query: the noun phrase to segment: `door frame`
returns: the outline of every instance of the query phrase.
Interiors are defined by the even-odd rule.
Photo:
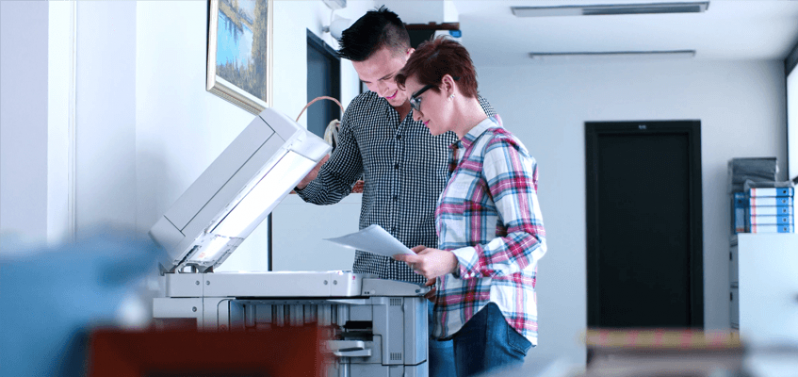
[[[312,47],[321,52],[326,57],[330,59],[333,64],[333,69],[338,72],[336,76],[335,73],[331,79],[332,92],[331,96],[341,101],[341,60],[336,50],[335,50],[328,44],[314,33],[307,28],[307,46]],[[325,103],[324,105],[331,106],[338,115],[338,119],[340,119],[342,115],[338,106],[334,106],[331,104]]]
[[[599,258],[598,254],[599,236],[597,226],[599,218],[598,203],[598,184],[599,180],[598,163],[598,138],[603,135],[675,134],[686,134],[688,138],[689,168],[690,185],[688,194],[690,199],[689,207],[690,283],[690,327],[695,328],[704,328],[703,243],[702,190],[701,151],[701,135],[700,120],[679,120],[677,121],[628,121],[606,122],[585,122],[586,210],[587,246],[586,255],[587,261],[587,324],[589,329],[594,324],[600,323],[599,280]]]

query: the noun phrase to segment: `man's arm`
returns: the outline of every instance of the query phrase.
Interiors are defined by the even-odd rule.
[[[316,179],[321,168],[329,159],[331,156],[327,155],[321,159],[316,166],[310,171],[306,177],[302,179],[295,189],[301,190],[305,189],[309,183]]]
[[[350,112],[346,111],[342,119],[341,128],[339,132],[338,144],[329,159],[325,158],[300,182],[296,189],[297,194],[306,202],[321,205],[335,204],[345,197],[350,193],[353,186],[363,173],[362,157],[354,135]],[[356,108],[353,103],[347,110]]]

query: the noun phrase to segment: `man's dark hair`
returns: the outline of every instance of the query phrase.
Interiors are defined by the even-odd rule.
[[[368,12],[342,33],[340,42],[341,48],[337,51],[340,57],[358,62],[365,61],[375,52],[383,47],[387,47],[394,52],[402,52],[410,48],[410,40],[409,35],[398,15],[383,6],[376,10]]]

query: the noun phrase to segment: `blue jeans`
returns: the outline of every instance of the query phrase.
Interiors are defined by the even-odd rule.
[[[428,361],[429,369],[429,377],[457,377],[454,358],[453,340],[440,341],[435,340],[432,336],[434,326],[433,303],[428,303],[429,313],[429,357]]]
[[[520,334],[508,324],[498,307],[495,303],[489,303],[468,321],[452,338],[456,375],[461,377],[472,376],[501,368],[523,364],[525,356],[532,345],[530,341]]]

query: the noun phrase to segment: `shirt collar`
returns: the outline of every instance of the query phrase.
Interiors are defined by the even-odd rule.
[[[451,148],[462,148],[467,149],[486,131],[491,128],[502,127],[501,119],[497,113],[496,115],[487,118],[479,123],[468,132],[463,138],[458,140],[449,147]]]

